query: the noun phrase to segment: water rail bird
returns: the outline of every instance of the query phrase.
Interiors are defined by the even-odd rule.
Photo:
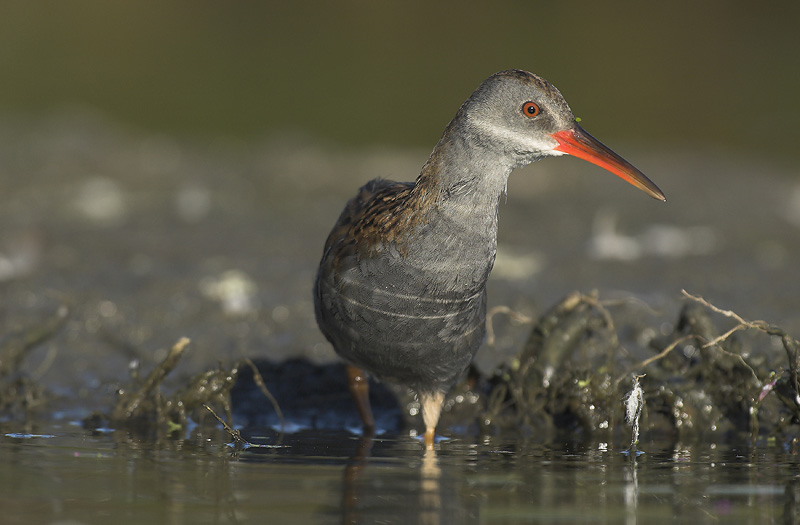
[[[521,70],[506,70],[490,76],[468,97],[446,128],[415,182],[394,182],[378,178],[366,183],[345,207],[327,239],[314,285],[315,314],[320,329],[347,364],[349,385],[366,430],[374,429],[366,372],[380,380],[408,386],[418,394],[425,427],[425,446],[432,447],[444,397],[468,366],[484,339],[487,297],[486,286],[496,255],[499,202],[512,170],[548,156],[570,155],[589,161],[613,173],[657,199],[665,202],[665,195],[643,173],[585,131],[556,87],[537,75]]]

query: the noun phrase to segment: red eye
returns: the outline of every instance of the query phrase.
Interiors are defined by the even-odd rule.
[[[524,104],[522,110],[524,115],[528,117],[535,117],[540,113],[540,109],[538,105],[533,102],[529,101]]]

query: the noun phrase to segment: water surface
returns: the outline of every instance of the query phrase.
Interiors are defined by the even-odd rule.
[[[90,433],[68,423],[36,429],[46,435],[8,432],[13,425],[4,425],[0,443],[0,498],[4,523],[437,523],[676,523],[794,523],[798,515],[798,456],[778,445],[642,442],[640,453],[632,456],[610,443],[538,443],[529,439],[493,437],[439,441],[434,452],[425,452],[418,439],[408,436],[382,436],[369,441],[345,432],[308,431],[280,437],[270,429],[261,437],[253,430],[252,442],[268,446],[236,451],[227,445],[223,431],[159,443],[138,441],[121,432]]]

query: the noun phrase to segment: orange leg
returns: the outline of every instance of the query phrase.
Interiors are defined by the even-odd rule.
[[[433,393],[421,393],[420,397],[422,408],[423,419],[426,426],[424,441],[427,449],[432,450],[434,446],[435,429],[439,419],[444,399],[444,392],[435,392]]]
[[[363,370],[351,365],[346,366],[348,381],[348,385],[352,395],[366,431],[373,431],[375,425],[369,399],[369,388],[368,379]]]

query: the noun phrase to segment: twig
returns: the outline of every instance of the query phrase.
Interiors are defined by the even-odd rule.
[[[234,440],[234,446],[237,448],[249,448],[253,446],[247,440],[243,438],[238,430],[232,428],[226,421],[219,417],[213,409],[209,405],[204,403],[203,405],[212,415],[223,427]]]
[[[487,343],[490,347],[494,345],[495,339],[493,325],[493,316],[500,313],[507,314],[513,320],[522,324],[531,324],[534,322],[533,318],[524,315],[514,311],[507,306],[499,305],[501,306],[496,306],[490,309],[486,317]]]
[[[763,332],[769,335],[777,336],[782,338],[785,347],[789,352],[789,346],[794,345],[796,348],[800,343],[779,327],[773,326],[762,320],[748,321],[737,314],[729,310],[723,310],[713,305],[701,297],[690,294],[682,289],[684,296],[699,303],[720,314],[736,320],[739,324],[721,336],[707,343],[705,346],[713,346],[726,338],[735,331],[746,328],[752,328]]]
[[[687,292],[685,289],[682,289],[682,294],[686,297],[702,304],[708,308],[727,317],[732,318],[743,324],[749,324],[749,322],[745,320],[740,316],[734,312],[730,310],[724,310],[710,303],[700,296],[696,296]],[[758,321],[759,323],[763,323],[763,321]]]
[[[660,353],[650,357],[632,366],[615,380],[615,385],[619,385],[620,382],[634,372],[638,370],[643,369],[651,363],[664,358],[681,343],[691,339],[701,339],[699,335],[689,334],[690,335],[683,336],[675,340],[671,343],[663,350]]]
[[[281,409],[275,397],[271,393],[266,386],[260,373],[255,365],[248,357],[243,360],[252,369],[254,382],[258,385],[263,394],[268,398],[280,420],[281,430],[281,434],[283,434],[285,429],[285,420]]]
[[[634,296],[627,296],[622,298],[610,299],[605,299],[599,302],[606,307],[612,307],[621,306],[629,304],[635,305],[640,308],[647,311],[652,315],[658,315],[660,311],[650,305],[645,301]]]
[[[704,344],[701,348],[708,348],[716,345],[725,340],[737,331],[752,328],[771,335],[781,336],[785,340],[788,336],[784,331],[779,328],[771,326],[763,320],[749,321],[746,320],[731,310],[725,310],[718,308],[701,297],[690,294],[685,290],[681,290],[684,296],[705,306],[715,312],[732,319],[736,320],[739,324],[734,327],[723,334]],[[735,358],[749,370],[758,384],[762,383],[753,369],[744,359],[741,355],[729,352],[720,347],[718,351]]]
[[[126,420],[134,413],[145,398],[156,388],[178,363],[186,346],[190,343],[190,339],[182,336],[173,346],[164,360],[151,372],[138,390],[128,398],[120,401],[113,411],[112,419],[117,421]]]
[[[715,312],[732,319],[736,320],[739,324],[724,334],[705,344],[704,347],[708,347],[713,346],[724,340],[736,331],[748,328],[753,328],[771,335],[787,335],[781,329],[771,326],[763,320],[748,321],[732,311],[720,309],[699,296],[692,295],[685,290],[682,290],[683,295],[688,298],[705,306]]]
[[[749,328],[757,328],[749,323],[740,323],[721,335],[706,343],[701,348],[708,348],[717,345],[721,342],[727,340],[731,335],[737,331]]]

